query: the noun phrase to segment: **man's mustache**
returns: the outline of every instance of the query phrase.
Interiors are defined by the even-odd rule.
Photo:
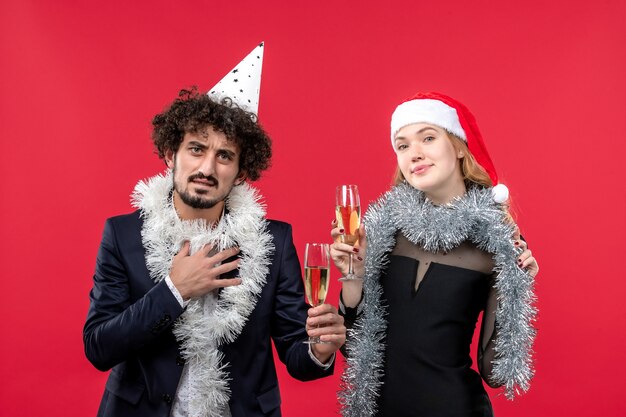
[[[191,182],[197,180],[205,180],[212,186],[216,186],[218,185],[218,181],[215,177],[211,176],[212,175],[207,176],[202,173],[197,173],[188,177],[188,182]]]

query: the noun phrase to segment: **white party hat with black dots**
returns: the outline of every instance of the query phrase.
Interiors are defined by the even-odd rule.
[[[254,49],[234,68],[215,85],[207,94],[217,102],[226,97],[231,99],[241,108],[258,116],[258,107],[260,90],[264,43],[262,42]]]

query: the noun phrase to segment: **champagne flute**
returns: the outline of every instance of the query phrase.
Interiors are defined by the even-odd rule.
[[[323,304],[327,295],[330,275],[330,262],[329,245],[324,243],[306,243],[304,265],[305,269],[304,280],[306,301],[310,306],[315,307]],[[331,342],[322,341],[319,337],[310,337],[303,343],[312,344],[327,344]]]
[[[342,185],[337,187],[336,192],[336,218],[338,227],[345,230],[341,237],[341,242],[354,246],[359,237],[358,232],[360,225],[360,202],[358,188],[356,185]],[[352,254],[349,254],[348,274],[338,280],[341,281],[362,280],[354,274]]]

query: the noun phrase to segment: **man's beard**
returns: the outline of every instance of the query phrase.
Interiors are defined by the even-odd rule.
[[[174,168],[173,177],[174,189],[180,197],[183,203],[194,209],[210,209],[223,200],[228,196],[234,185],[223,194],[212,198],[204,198],[201,193],[197,193],[201,195],[194,195],[189,192],[176,181],[176,172]],[[187,184],[191,184],[194,179],[204,179],[210,182],[215,188],[217,191],[219,183],[215,177],[211,176],[206,176],[201,173],[191,175],[187,179]]]

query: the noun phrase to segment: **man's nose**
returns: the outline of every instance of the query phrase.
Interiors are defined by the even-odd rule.
[[[202,160],[200,165],[199,168],[199,172],[200,172],[205,176],[213,176],[215,172],[215,155],[214,155],[210,152],[205,155],[205,156]]]

